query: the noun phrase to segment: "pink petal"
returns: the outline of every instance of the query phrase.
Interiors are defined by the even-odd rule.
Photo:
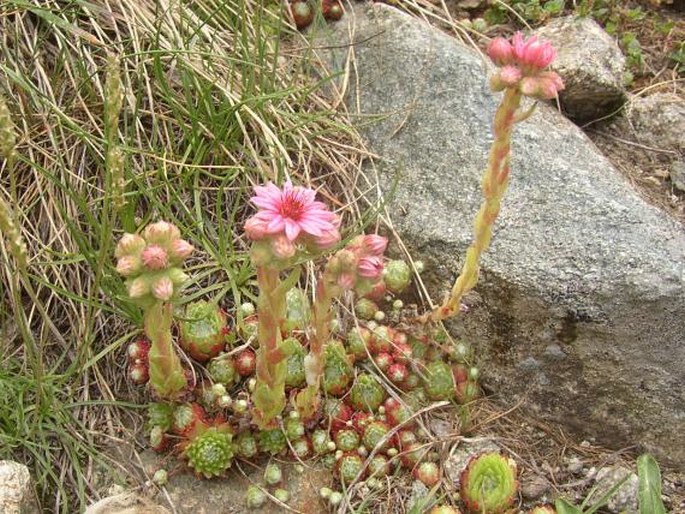
[[[268,224],[266,228],[267,233],[272,234],[277,233],[281,231],[285,228],[285,222],[284,218],[280,215],[276,215]]]
[[[285,224],[285,232],[286,236],[289,241],[294,241],[300,233],[301,229],[299,225],[295,222],[288,218],[285,218],[284,222]]]

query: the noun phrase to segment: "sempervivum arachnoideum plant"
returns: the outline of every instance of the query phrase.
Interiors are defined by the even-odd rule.
[[[198,425],[189,439],[181,444],[182,454],[187,461],[188,465],[196,474],[209,478],[219,476],[231,466],[235,451],[233,443],[233,430],[231,426],[225,423],[218,423],[210,426],[204,425]]]
[[[425,392],[428,398],[435,401],[440,400],[450,400],[454,397],[455,391],[455,385],[451,367],[445,362],[439,360],[428,363],[423,371],[424,383]]]
[[[346,353],[344,346],[338,341],[330,340],[324,350],[324,365],[323,386],[325,393],[335,396],[341,396],[347,392],[349,384],[353,377],[353,365]]]
[[[228,353],[222,353],[210,360],[207,366],[207,370],[211,379],[215,383],[221,384],[228,388],[232,387],[236,383],[239,378],[234,361]]]
[[[336,471],[341,482],[350,485],[358,476],[363,480],[364,461],[358,453],[354,452],[348,452],[350,453],[345,453],[336,461]]]
[[[172,432],[182,437],[189,437],[198,425],[206,425],[207,418],[205,410],[198,403],[185,403],[177,406],[173,411],[171,429]]]
[[[285,387],[289,389],[295,388],[299,388],[305,385],[306,381],[306,376],[304,363],[306,354],[307,352],[299,341],[294,338],[288,338],[288,340],[292,341],[292,354],[287,359],[287,370],[285,380]]]
[[[229,332],[227,317],[224,311],[215,304],[201,300],[187,305],[185,311],[184,318],[179,322],[180,342],[181,347],[195,359],[200,362],[205,362],[221,353],[226,344],[226,337]]]
[[[368,374],[360,374],[357,378],[354,384],[350,390],[350,402],[352,407],[360,411],[376,411],[387,397],[387,393],[383,386],[379,383],[378,379]]]
[[[386,422],[376,420],[370,422],[364,427],[362,439],[363,444],[365,445],[367,449],[372,450],[377,448],[381,451],[387,449],[391,442],[390,437],[387,436],[390,431],[390,428]]]
[[[506,512],[515,502],[518,492],[519,484],[517,478],[517,469],[515,461],[497,452],[489,452],[472,457],[460,477],[460,494],[468,511],[474,513],[485,512],[491,514],[498,514]]]

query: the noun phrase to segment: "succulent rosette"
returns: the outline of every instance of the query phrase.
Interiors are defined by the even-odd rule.
[[[183,456],[187,459],[189,467],[199,475],[209,478],[222,475],[231,465],[234,456],[233,433],[232,428],[225,423],[208,427],[204,426],[195,431],[192,438],[182,445],[183,451]]]
[[[147,226],[141,235],[127,233],[120,240],[115,250],[117,272],[126,278],[126,285],[129,297],[141,307],[147,307],[158,301],[168,301],[176,296],[181,286],[188,277],[182,270],[182,264],[194,251],[193,246],[180,237],[180,230],[174,225],[165,221],[161,221]]]
[[[460,479],[460,494],[469,512],[478,513],[485,512],[493,514],[505,513],[513,504],[517,497],[519,485],[517,478],[517,467],[514,461],[497,452],[489,452],[473,457],[462,472]]]
[[[360,374],[357,378],[350,391],[350,397],[349,401],[354,408],[360,411],[376,411],[386,399],[387,395],[386,391],[376,378],[369,374]]]
[[[179,323],[180,343],[181,347],[199,362],[205,362],[220,354],[226,345],[226,336],[229,331],[226,313],[215,304],[201,300],[187,305],[185,310],[184,317]]]

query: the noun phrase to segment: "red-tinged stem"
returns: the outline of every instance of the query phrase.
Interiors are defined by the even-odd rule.
[[[455,283],[449,298],[432,312],[422,316],[419,320],[423,322],[443,320],[458,314],[462,296],[476,285],[480,269],[479,264],[482,253],[488,248],[492,234],[492,227],[499,213],[501,201],[507,189],[510,165],[511,138],[514,124],[522,117],[517,117],[517,111],[520,105],[521,93],[515,88],[505,89],[504,95],[495,115],[493,131],[495,138],[490,151],[487,168],[482,178],[483,202],[474,222],[474,239],[466,254],[466,258],[460,274]]]
[[[340,289],[337,285],[334,275],[327,265],[323,274],[317,285],[315,299],[312,309],[312,322],[313,332],[309,342],[309,354],[308,358],[310,367],[307,371],[307,387],[299,393],[295,400],[297,409],[303,419],[310,419],[316,412],[320,403],[319,392],[324,371],[324,354],[325,346],[330,337],[330,328],[332,317],[332,301],[340,293]]]
[[[267,265],[257,265],[257,280],[260,293],[257,306],[258,324],[258,337],[259,347],[256,353],[256,374],[257,382],[253,398],[255,409],[252,420],[262,428],[270,428],[274,426],[276,418],[280,415],[285,405],[285,376],[286,368],[282,365],[287,357],[285,353],[281,351],[281,336],[280,325],[286,314],[286,303],[285,292],[280,287],[279,268]]]

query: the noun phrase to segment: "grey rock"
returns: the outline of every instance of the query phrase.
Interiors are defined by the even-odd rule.
[[[0,462],[0,512],[4,514],[34,514],[40,512],[33,489],[33,483],[28,469],[25,465],[12,461],[4,460]]]
[[[625,58],[617,44],[593,19],[569,16],[555,19],[535,31],[535,35],[552,42],[558,52],[552,67],[564,80],[565,88],[559,96],[564,110],[569,117],[579,122],[584,122],[601,118],[614,113],[625,100],[624,76],[625,72]]]
[[[450,325],[456,336],[472,340],[483,363],[483,383],[509,402],[525,397],[533,415],[562,422],[583,437],[595,438],[612,447],[638,444],[668,463],[685,466],[685,451],[680,434],[685,433],[685,346],[684,227],[644,202],[577,127],[550,107],[542,105],[531,119],[516,126],[514,135],[511,184],[496,225],[490,251],[485,254],[477,291],[479,298],[459,323]],[[345,69],[349,48],[353,48],[355,77],[349,78],[348,105],[360,114],[360,129],[370,151],[379,156],[375,170],[369,168],[370,179],[378,172],[391,223],[413,256],[427,263],[422,278],[433,298],[441,298],[451,286],[471,237],[472,220],[481,202],[480,179],[491,141],[491,124],[497,100],[488,90],[487,69],[482,57],[445,34],[387,5],[356,6],[321,40],[334,73]],[[546,380],[533,380],[516,366],[530,357],[539,361]],[[554,341],[567,356],[562,360],[544,359],[544,351]]]
[[[663,93],[659,93],[645,97],[637,96],[631,96],[621,116],[614,121],[621,128],[623,133],[632,134],[639,143],[655,149],[669,150],[677,152],[685,152],[685,103],[679,96]]]
[[[597,472],[595,488],[593,493],[590,497],[588,504],[591,505],[607,494],[611,489],[624,480],[622,484],[610,498],[605,508],[613,513],[630,514],[638,514],[638,499],[639,479],[637,475],[624,467],[616,465],[603,468]]]
[[[670,171],[669,173],[671,182],[675,188],[681,191],[685,192],[685,162],[678,160],[672,162]]]

